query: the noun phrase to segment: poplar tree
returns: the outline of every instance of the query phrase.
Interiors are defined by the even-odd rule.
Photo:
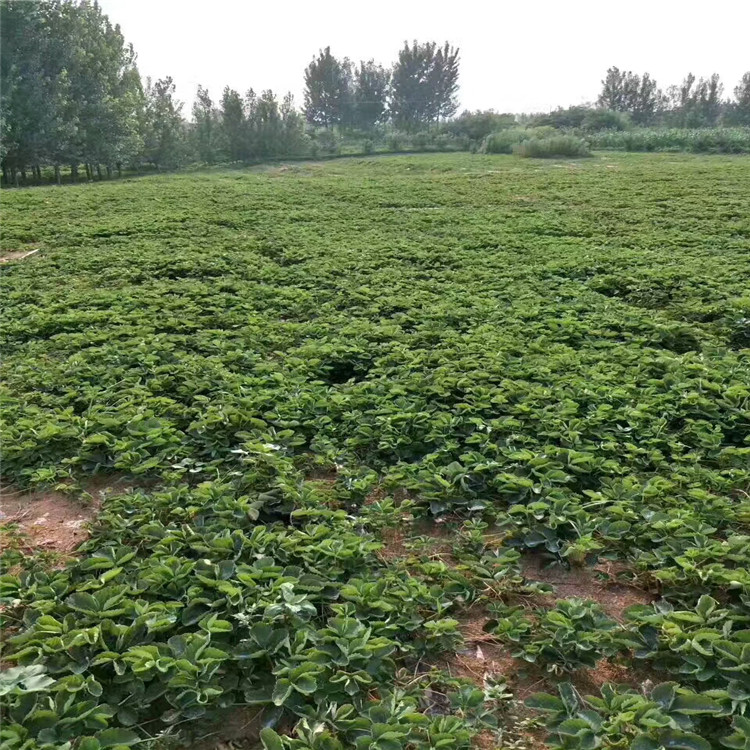
[[[317,54],[305,70],[304,79],[305,83],[304,98],[305,117],[309,123],[329,128],[335,125],[348,125],[351,121],[352,93],[352,74],[350,61],[346,60],[340,61],[331,54],[329,46]]]
[[[390,93],[390,113],[395,124],[409,131],[454,115],[458,106],[457,96],[459,71],[459,50],[454,48],[447,42],[439,49],[434,41],[422,44],[415,41],[410,45],[405,43],[393,68]]]

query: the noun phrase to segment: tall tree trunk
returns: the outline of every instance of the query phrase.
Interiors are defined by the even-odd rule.
[[[18,167],[13,166],[11,169],[13,182],[16,188],[20,187],[19,180],[19,174],[17,168]]]
[[[74,184],[77,183],[78,177],[78,164],[71,164],[71,180]]]
[[[59,187],[61,184],[61,176],[60,169],[59,165],[55,164],[54,169],[56,183]]]
[[[2,166],[2,178],[3,182],[7,187],[9,184],[9,172],[7,167],[4,163]]]
[[[85,164],[86,176],[88,181],[93,181],[93,174],[91,166],[88,162]]]
[[[37,165],[32,169],[34,169],[36,181],[36,184],[39,185],[41,184],[42,180],[41,168]]]
[[[98,179],[100,182],[103,178],[102,176],[101,165],[97,163],[96,168]]]
[[[107,179],[111,179],[112,177],[112,169],[110,165],[107,165],[106,167]]]

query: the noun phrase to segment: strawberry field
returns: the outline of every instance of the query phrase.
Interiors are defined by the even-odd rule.
[[[17,492],[53,490],[81,504],[99,502],[89,488],[95,477],[116,476],[128,489],[105,494],[84,545],[63,561],[6,544],[2,581],[2,747],[10,750],[262,746],[267,750],[425,750],[431,748],[750,749],[750,157],[610,154],[576,162],[539,162],[504,156],[447,154],[306,163],[268,169],[190,173],[70,187],[12,191],[4,197],[2,296],[3,483]],[[241,714],[244,733],[221,734]]]

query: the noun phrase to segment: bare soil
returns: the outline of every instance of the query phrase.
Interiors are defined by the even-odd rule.
[[[50,490],[27,492],[6,488],[0,489],[0,529],[14,525],[26,540],[30,549],[52,551],[66,555],[71,553],[87,539],[89,534],[88,526],[95,516],[105,494],[121,494],[135,485],[124,478],[116,476],[97,476],[86,482],[84,489],[94,499],[85,501],[58,491]]]
[[[636,587],[609,581],[602,581],[597,578],[597,572],[608,573],[607,568],[573,567],[567,569],[560,565],[547,566],[544,557],[536,554],[527,554],[521,557],[521,571],[526,579],[551,584],[556,590],[551,596],[553,602],[567,598],[575,597],[597,601],[608,615],[619,622],[622,622],[624,609],[637,604],[649,604],[656,598],[650,593]]]
[[[35,249],[29,250],[7,251],[5,252],[0,257],[0,263],[5,263],[17,260],[21,260],[39,253],[39,248]]]
[[[263,727],[262,720],[264,712],[262,708],[252,707],[237,707],[231,709],[227,709],[220,720],[204,728],[205,735],[196,737],[189,745],[189,750],[240,750],[256,747],[259,741],[260,731]],[[277,731],[282,731],[277,727]]]

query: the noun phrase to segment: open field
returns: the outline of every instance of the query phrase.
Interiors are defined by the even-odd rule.
[[[19,664],[38,690],[16,685],[1,736],[10,748],[64,747],[67,740],[86,750],[178,736],[255,740],[264,722],[286,736],[303,716],[294,750],[502,747],[632,748],[747,748],[750,739],[750,646],[750,157],[614,153],[566,163],[463,154],[380,157],[13,191],[3,194],[3,483],[28,494],[31,517],[79,525],[94,516],[90,537],[72,558],[69,534],[64,547],[23,526],[23,495],[14,494],[2,587],[6,665]],[[610,681],[636,688],[625,696],[600,687]],[[266,750],[279,750],[281,739],[265,731]],[[57,511],[33,514],[38,501]]]

